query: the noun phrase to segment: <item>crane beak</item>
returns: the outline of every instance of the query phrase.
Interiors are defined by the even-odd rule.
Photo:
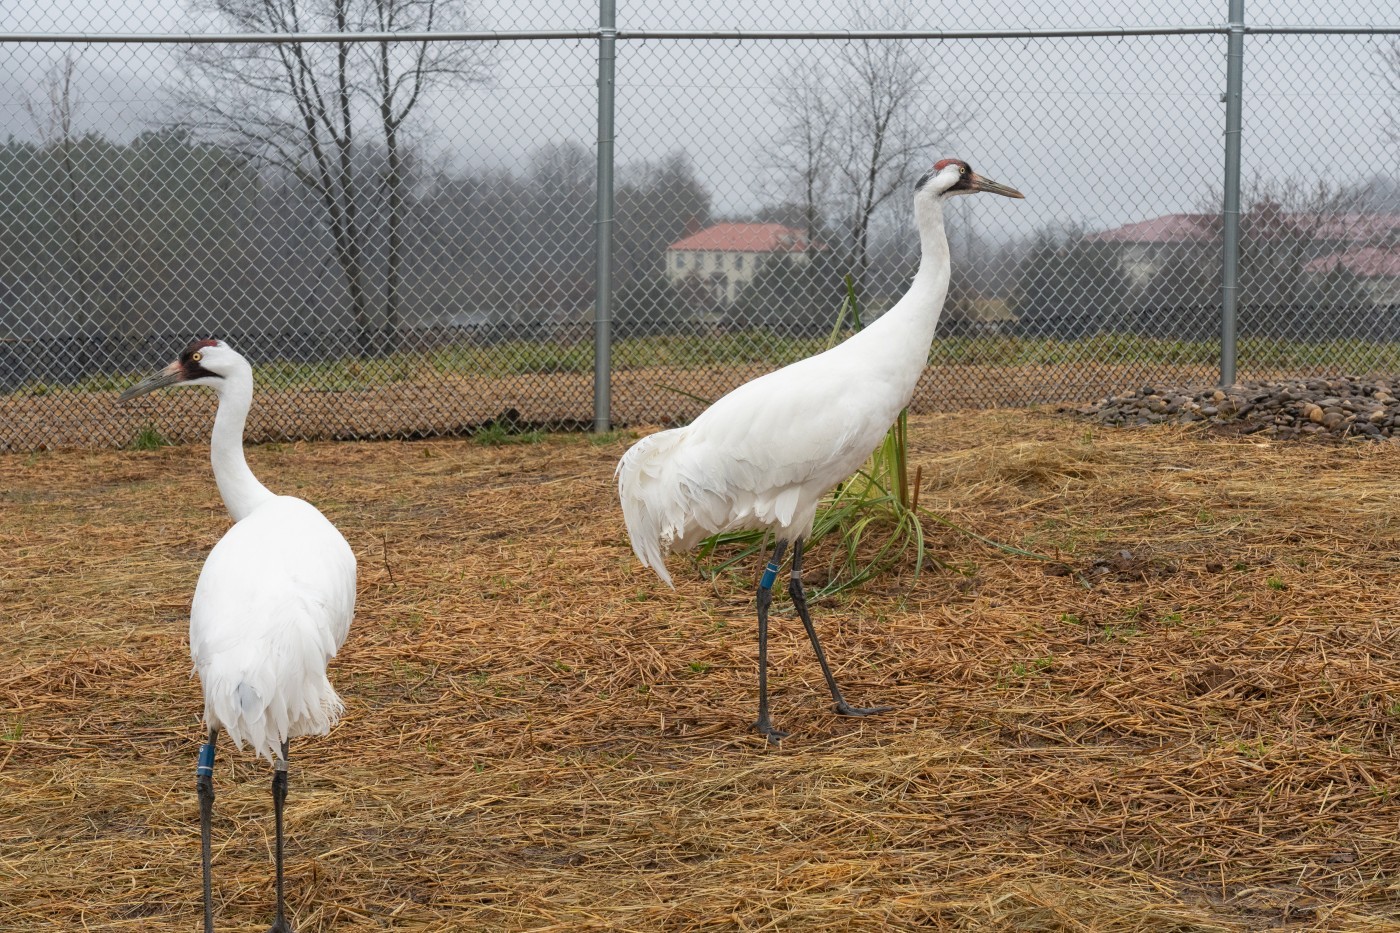
[[[967,188],[974,192],[983,192],[996,194],[1011,198],[1024,199],[1024,195],[1014,188],[991,180],[972,172]]]
[[[183,381],[185,377],[180,364],[175,362],[146,378],[122,392],[120,401],[125,402],[158,389]]]

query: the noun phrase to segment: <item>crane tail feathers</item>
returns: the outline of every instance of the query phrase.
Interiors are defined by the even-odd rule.
[[[803,502],[809,488],[800,481],[765,489],[768,479],[760,463],[716,454],[716,447],[691,433],[692,427],[663,431],[641,439],[624,454],[617,467],[618,491],[629,536],[638,559],[669,585],[674,585],[665,567],[665,556],[672,550],[685,551],[709,535],[745,528],[810,528],[815,502]]]
[[[771,511],[771,520],[778,525],[785,527],[792,524],[799,503],[802,490],[797,486],[791,486],[781,491],[774,499]]]
[[[205,724],[222,729],[240,749],[247,743],[255,753],[273,762],[278,761],[282,743],[297,736],[327,734],[340,718],[345,707],[326,675],[326,661],[334,652],[334,646],[319,643],[294,630],[283,630],[279,636],[260,646],[222,652],[197,665],[205,698]]]
[[[674,589],[674,582],[665,565],[666,555],[675,547],[679,549],[689,546],[688,536],[704,523],[687,491],[687,484],[678,481],[675,453],[685,439],[685,429],[673,429],[645,437],[632,446],[620,460],[616,472],[619,496],[628,533],[634,552],[643,565],[652,569],[663,582]]]

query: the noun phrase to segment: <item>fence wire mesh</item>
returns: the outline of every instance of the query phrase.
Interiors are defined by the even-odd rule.
[[[196,337],[220,336],[255,362],[260,390],[249,430],[252,438],[401,437],[472,430],[492,420],[584,427],[594,424],[598,39],[371,41],[356,35],[504,30],[597,31],[597,19],[579,5],[539,1],[490,11],[461,0],[192,0],[186,5],[94,2],[25,8],[0,46],[7,139],[0,154],[0,450],[202,438],[213,401],[198,393],[167,393],[119,407],[118,390]],[[960,198],[948,211],[955,275],[916,410],[1082,401],[1148,382],[1209,383],[1219,376],[1225,54],[1224,3],[925,4],[864,0],[842,8],[776,0],[740,5],[626,4],[618,12],[610,418],[617,424],[681,422],[740,381],[820,349],[849,325],[848,276],[868,321],[902,294],[919,255],[909,212],[912,183],[935,158],[959,155],[1028,199]],[[1394,35],[1251,34],[1246,42],[1239,375],[1395,372],[1400,352],[1400,48]],[[20,31],[109,39],[118,34],[344,33],[345,42],[18,41]],[[1103,29],[1107,23],[1196,30],[1164,35],[920,38],[921,29]],[[912,34],[876,40],[648,37],[645,30],[880,30]],[[1340,26],[1380,21],[1390,10],[1362,5],[1328,12]],[[1282,0],[1261,6],[1270,21],[1289,26],[1312,17]]]

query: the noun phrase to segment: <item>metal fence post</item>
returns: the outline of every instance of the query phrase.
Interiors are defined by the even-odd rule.
[[[594,432],[605,432],[611,429],[610,395],[612,300],[612,252],[614,193],[614,138],[616,11],[616,0],[600,0],[598,70],[597,167],[595,313]]]
[[[1229,0],[1229,27],[1227,51],[1227,83],[1224,99],[1226,106],[1222,262],[1220,384],[1230,385],[1236,382],[1238,282],[1240,243],[1241,138],[1244,41],[1244,0]]]

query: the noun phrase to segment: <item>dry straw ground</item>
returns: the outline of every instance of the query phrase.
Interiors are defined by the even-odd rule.
[[[295,743],[289,808],[289,897],[300,930],[611,929],[1400,930],[1400,658],[1395,446],[1260,443],[1166,428],[1117,432],[1038,413],[923,415],[910,425],[926,503],[977,533],[1059,556],[1057,564],[1011,556],[944,529],[930,543],[955,568],[897,575],[816,611],[850,700],[897,710],[863,722],[833,716],[815,661],[783,598],[775,630],[775,717],[794,735],[774,751],[753,736],[756,655],[749,572],[706,582],[680,558],[674,594],[636,566],[624,541],[610,470],[629,439],[564,436],[494,448],[466,440],[257,446],[249,458],[270,487],[314,500],[342,527],[360,557],[360,611],[333,675],[349,713],[331,737]],[[184,618],[202,558],[226,526],[201,448],[63,453],[0,456],[0,793],[0,925],[9,930],[195,930],[199,907],[194,755],[200,737],[198,684],[188,678]],[[265,930],[272,902],[268,767],[223,748],[216,772],[215,865],[220,930]]]

